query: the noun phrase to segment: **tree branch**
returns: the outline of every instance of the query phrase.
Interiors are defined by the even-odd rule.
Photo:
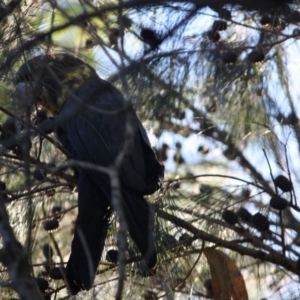
[[[4,200],[0,193],[0,233],[2,237],[4,246],[2,250],[2,254],[0,258],[2,263],[7,267],[10,279],[11,279],[11,288],[13,289],[20,295],[21,299],[28,300],[42,300],[43,298],[37,286],[31,276],[29,271],[30,269],[28,262],[28,258],[24,251],[23,247],[17,240],[9,223],[9,218],[5,207]]]

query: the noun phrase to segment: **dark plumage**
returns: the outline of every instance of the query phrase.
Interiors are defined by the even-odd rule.
[[[38,56],[30,60],[20,68],[17,74],[17,83],[32,89],[31,93],[39,103],[57,116],[58,124],[57,135],[61,143],[75,159],[105,167],[112,165],[116,157],[123,148],[125,139],[126,111],[121,109],[126,105],[123,96],[114,86],[98,77],[95,70],[76,57],[66,54],[60,54],[53,56]],[[78,202],[79,210],[72,247],[72,251],[66,269],[66,276],[70,292],[75,295],[82,289],[90,289],[93,283],[97,267],[102,253],[111,214],[111,199],[110,180],[106,174],[82,169],[78,169]],[[159,164],[151,147],[146,132],[138,118],[134,115],[135,128],[134,145],[131,152],[122,165],[119,175],[121,187],[123,206],[130,235],[139,249],[149,269],[155,270],[156,264],[156,255],[153,236],[153,219],[150,215],[149,206],[143,196],[154,193],[160,186],[163,175],[163,167]],[[111,113],[106,115],[105,110]],[[112,110],[118,113],[111,114]]]

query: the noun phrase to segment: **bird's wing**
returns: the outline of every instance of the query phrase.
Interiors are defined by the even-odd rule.
[[[65,147],[76,159],[93,163],[105,167],[111,165],[123,147],[125,139],[126,113],[123,109],[124,105],[123,96],[111,85],[99,79],[92,79],[86,81],[74,94],[69,95],[60,113],[60,126],[59,137]],[[160,167],[151,148],[145,132],[140,130],[141,123],[135,115],[135,135],[133,148],[121,167],[120,174],[123,202],[123,206],[130,234],[141,252],[149,268],[154,268],[156,263],[156,256],[153,235],[154,225],[148,205],[142,195],[155,191],[158,187],[159,173],[152,165]],[[105,198],[110,199],[110,182],[108,176],[103,173],[85,170],[89,177],[98,187]],[[79,191],[86,188],[79,186]],[[88,203],[90,199],[82,199]],[[80,178],[82,174],[82,169],[79,173]],[[86,215],[83,209],[82,214]],[[156,185],[151,183],[156,181]],[[116,114],[111,113],[120,111]],[[94,205],[86,204],[92,207]]]
[[[110,84],[98,78],[94,78],[85,82],[75,93],[68,96],[65,103],[60,112],[61,126],[60,138],[63,144],[73,155],[78,160],[91,162],[104,167],[111,165],[119,153],[123,149],[125,138],[126,114],[124,110],[124,100],[122,94]],[[120,178],[123,186],[138,193],[145,194],[153,193],[158,187],[158,170],[160,166],[156,160],[155,155],[151,148],[145,132],[137,117],[135,115],[135,133],[134,144],[132,150],[123,163],[120,173]],[[103,174],[93,173],[94,179],[98,182],[103,181]],[[151,187],[155,184],[155,188]]]

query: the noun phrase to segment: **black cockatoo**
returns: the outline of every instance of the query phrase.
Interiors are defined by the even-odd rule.
[[[24,95],[19,99],[32,98],[29,102],[42,106],[55,115],[58,120],[56,132],[59,140],[63,146],[75,160],[92,163],[104,167],[112,165],[119,152],[122,151],[125,139],[126,115],[124,96],[111,84],[99,78],[95,70],[86,63],[72,55],[66,54],[56,54],[54,55],[41,55],[31,59],[21,66],[16,76],[17,90]],[[71,253],[66,270],[66,278],[69,289],[72,294],[77,294],[81,289],[88,290],[92,286],[103,249],[111,212],[111,190],[109,177],[104,173],[78,168],[76,172],[78,179],[78,213]],[[119,176],[121,188],[123,208],[130,235],[140,251],[149,269],[155,270],[157,262],[153,236],[154,227],[151,216],[149,206],[143,196],[154,193],[161,185],[164,171],[163,166],[159,164],[149,142],[146,132],[137,116],[134,115],[135,134],[132,149],[120,168]]]

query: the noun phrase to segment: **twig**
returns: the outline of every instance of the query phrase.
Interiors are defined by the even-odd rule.
[[[262,149],[263,152],[267,162],[269,168],[270,174],[271,177],[274,184],[275,189],[276,193],[276,195],[278,195],[278,191],[277,186],[275,183],[275,179],[274,179],[271,166],[267,155],[265,149]]]
[[[282,216],[282,212],[280,209],[279,213],[280,225],[281,236],[281,240],[283,256],[285,257],[285,244],[284,229]],[[273,176],[272,171],[269,160],[266,153],[265,149],[263,149],[263,152],[266,158],[269,167],[270,173],[270,175],[273,181],[276,193],[276,197],[278,194],[278,189],[276,183],[275,185],[275,180]]]
[[[257,259],[277,265],[281,266],[287,270],[292,272],[295,274],[300,275],[300,270],[296,267],[296,263],[290,259],[286,258],[282,255],[276,252],[269,253],[261,250],[257,250],[252,248],[248,248],[238,244],[227,241],[205,232],[195,227],[188,222],[168,213],[161,210],[157,211],[158,216],[173,223],[174,224],[181,227],[194,234],[198,238],[208,242],[210,242],[218,246],[226,248],[241,254],[242,255],[246,255],[251,257]]]

